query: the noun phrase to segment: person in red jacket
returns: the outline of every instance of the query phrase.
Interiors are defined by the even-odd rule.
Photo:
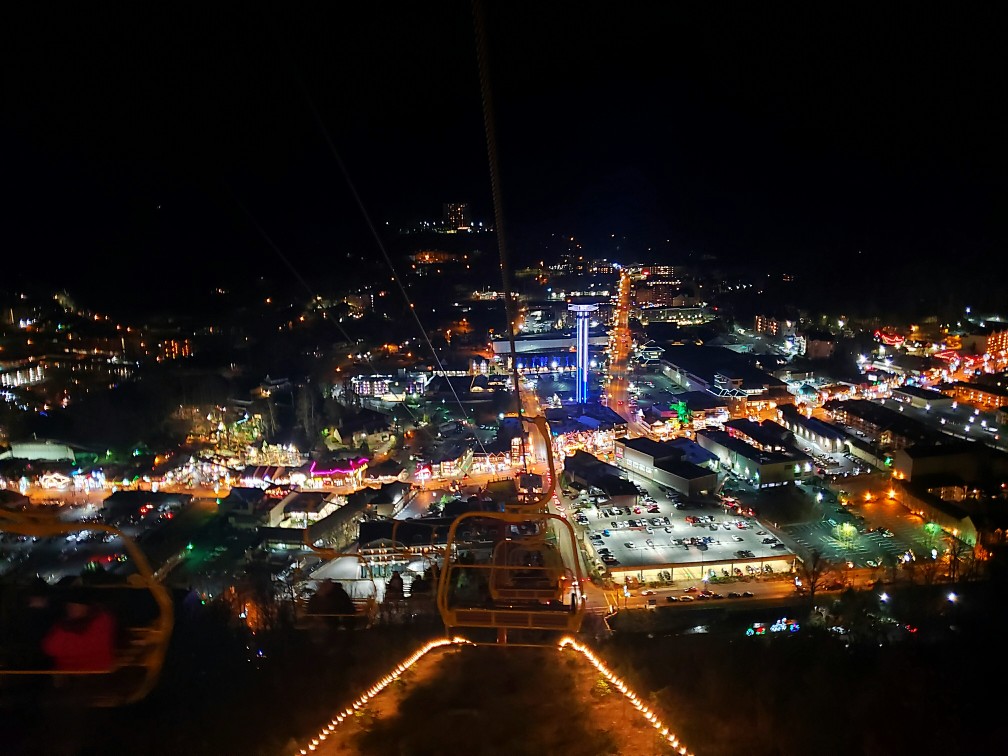
[[[88,603],[86,599],[79,596],[70,596],[66,603],[63,616],[52,626],[42,641],[42,649],[53,661],[54,669],[60,671],[82,671],[101,672],[111,670],[114,664],[115,654],[116,622],[112,614],[102,607]]]

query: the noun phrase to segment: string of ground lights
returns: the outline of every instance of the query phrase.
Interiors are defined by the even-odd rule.
[[[429,642],[397,666],[394,670],[364,692],[353,702],[352,706],[341,711],[328,723],[321,729],[316,737],[312,739],[308,745],[297,752],[300,756],[304,756],[317,750],[335,729],[340,724],[366,705],[368,701],[376,696],[386,687],[397,679],[430,651],[443,646],[455,644],[464,645],[471,643],[465,639],[456,637],[452,639],[438,639]]]
[[[580,652],[611,684],[625,696],[628,700],[661,735],[665,740],[683,756],[693,756],[692,752],[688,752],[686,746],[682,744],[674,733],[669,732],[669,730],[653,711],[648,708],[632,689],[628,688],[627,684],[609,670],[588,648],[569,637],[565,637],[560,643],[560,648],[569,647]]]
[[[373,698],[407,671],[430,651],[448,645],[474,645],[464,638],[457,637],[450,639],[440,639],[429,642],[401,663],[391,672],[361,694],[351,706],[341,711],[321,729],[308,745],[298,751],[294,756],[307,756],[321,747],[339,725],[359,711]],[[581,653],[615,688],[619,690],[657,732],[682,756],[693,756],[681,742],[626,684],[586,647],[570,637],[565,637],[560,641],[559,650],[570,648]]]

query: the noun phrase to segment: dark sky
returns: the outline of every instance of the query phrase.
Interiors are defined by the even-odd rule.
[[[498,2],[487,12],[489,91],[494,107],[504,225],[516,261],[536,256],[545,234],[577,234],[588,252],[612,253],[608,235],[626,236],[625,261],[700,251],[731,259],[807,265],[813,260],[885,260],[887,268],[999,257],[1005,248],[1005,25],[996,7],[888,4]],[[361,211],[326,140],[331,140],[362,203],[382,232],[412,218],[439,217],[444,200],[468,200],[478,218],[493,217],[472,7],[469,3],[245,3],[26,4],[5,18],[0,145],[3,265],[8,283],[32,273],[57,286],[86,286],[94,297],[127,286],[197,284],[265,271],[291,275],[256,226],[303,272],[324,269],[347,250],[378,256]]]

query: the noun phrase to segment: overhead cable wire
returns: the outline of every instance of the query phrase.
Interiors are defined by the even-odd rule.
[[[411,300],[363,201],[328,131],[309,93],[300,78],[295,74],[295,78],[308,106],[323,137],[347,184],[376,244],[391,272],[393,280],[399,289],[418,328],[437,366],[450,390],[464,417],[468,417],[466,409],[448,375],[416,311],[415,305]],[[473,433],[476,441],[483,453],[488,454],[478,434]]]
[[[506,245],[500,187],[499,164],[496,142],[495,122],[489,72],[485,9],[481,0],[473,0],[473,14],[484,126],[489,166],[492,201],[494,209],[494,219],[505,303],[505,312],[512,367],[517,414],[520,419],[523,414],[520,377],[518,368],[515,333],[517,318],[516,303],[510,282],[511,274]],[[528,465],[523,431],[520,436],[522,447],[522,458],[528,473]]]
[[[230,191],[234,200],[266,243],[290,270],[297,280],[306,290],[311,298],[312,303],[318,301],[319,297],[306,280],[261,225],[251,212],[235,193]],[[346,341],[351,344],[355,342],[337,320],[325,318],[334,325]],[[379,370],[372,360],[370,353],[366,351],[365,359],[376,374]],[[418,421],[418,417],[404,401],[402,405],[414,421]]]

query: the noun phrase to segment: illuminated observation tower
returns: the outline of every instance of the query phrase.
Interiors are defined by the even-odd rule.
[[[588,394],[589,352],[588,346],[589,320],[590,315],[598,310],[598,305],[594,303],[571,303],[568,307],[569,311],[575,313],[576,325],[576,382],[575,399],[578,404],[587,404]]]

